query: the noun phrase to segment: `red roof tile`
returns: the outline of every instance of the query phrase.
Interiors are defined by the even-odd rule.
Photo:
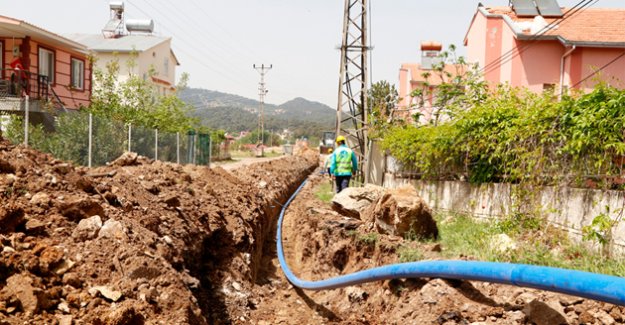
[[[563,8],[564,16],[560,21],[556,23],[556,27],[548,31],[543,35],[553,36],[557,36],[569,42],[608,43],[621,43],[625,44],[625,9],[619,8],[593,8],[581,9]],[[528,22],[533,20],[533,18],[518,18],[510,7],[491,7],[485,9],[491,14],[508,16],[515,22]],[[551,18],[545,18],[548,24],[557,19]],[[524,34],[531,35],[528,31],[524,31]]]

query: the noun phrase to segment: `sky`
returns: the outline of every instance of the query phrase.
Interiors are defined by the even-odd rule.
[[[252,65],[273,65],[264,78],[268,92],[265,102],[279,105],[299,96],[335,108],[337,104],[341,37],[343,25],[344,0],[125,0],[125,19],[154,19],[156,35],[172,37],[172,47],[181,64],[177,69],[177,74],[189,73],[189,87],[208,89],[257,99],[260,75]],[[457,45],[459,55],[464,55],[463,39],[479,2],[470,0],[370,0],[371,58],[371,82],[384,80],[397,85],[400,64],[420,61],[419,45],[423,41],[431,40],[442,42],[445,48],[451,44]],[[109,0],[22,0],[18,1],[0,0],[0,15],[22,20],[59,34],[82,33],[99,34],[110,17]],[[597,0],[593,7],[625,7],[624,0]],[[483,4],[489,6],[508,6],[508,0],[482,0]],[[580,0],[559,0],[560,6],[573,7]]]

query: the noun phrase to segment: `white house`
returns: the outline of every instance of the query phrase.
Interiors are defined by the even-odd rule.
[[[152,20],[125,20],[123,14],[123,2],[111,2],[110,6],[111,12],[111,18],[100,34],[71,34],[66,36],[71,39],[86,46],[95,58],[94,70],[106,71],[106,66],[110,61],[118,60],[120,68],[118,81],[122,82],[131,75],[141,76],[146,80],[150,79],[157,87],[159,94],[165,95],[175,90],[176,67],[180,64],[171,48],[171,37],[164,37],[153,35],[154,24]]]

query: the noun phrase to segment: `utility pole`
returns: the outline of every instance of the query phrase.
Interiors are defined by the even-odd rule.
[[[336,125],[336,135],[344,134],[358,158],[359,166],[356,178],[365,185],[369,180],[369,166],[370,142],[367,135],[369,109],[367,105],[367,100],[369,81],[368,52],[370,48],[368,44],[368,0],[345,0],[344,20],[341,49],[341,56]]]
[[[264,108],[264,98],[268,91],[265,87],[264,77],[267,72],[272,68],[272,64],[266,66],[262,63],[260,67],[255,64],[254,63],[253,68],[255,69],[260,73],[261,79],[259,86],[259,96],[260,100],[259,113],[259,118],[258,127],[259,131],[258,140],[259,146],[261,150],[260,156],[264,156],[264,151],[263,147],[264,139],[264,118],[263,114]]]

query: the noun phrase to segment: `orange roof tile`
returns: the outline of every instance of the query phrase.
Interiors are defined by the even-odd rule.
[[[608,43],[620,43],[619,46],[625,46],[625,9],[621,8],[591,8],[581,9],[563,8],[564,16],[560,21],[556,22],[556,27],[546,32],[542,37],[557,37],[568,43],[600,43],[604,45],[611,45]],[[485,9],[491,14],[508,16],[513,22],[531,22],[534,18],[519,18],[510,7],[491,7]],[[558,19],[550,18],[544,18],[548,24]],[[523,30],[524,35],[531,36],[528,30]]]

